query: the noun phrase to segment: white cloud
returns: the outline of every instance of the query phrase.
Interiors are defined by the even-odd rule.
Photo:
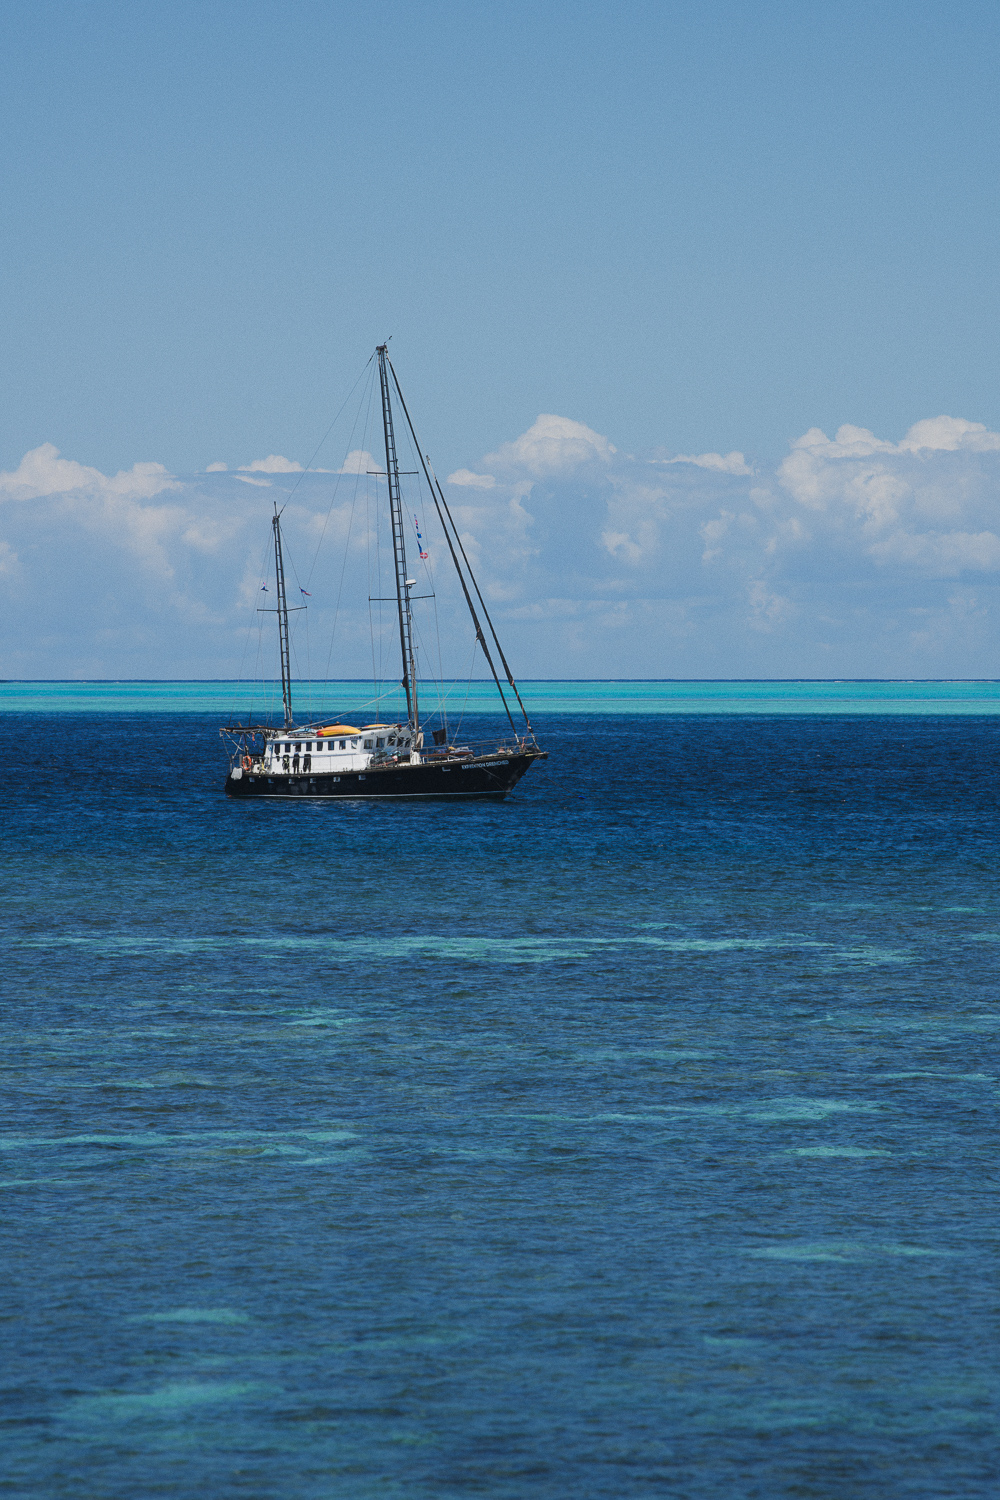
[[[606,465],[617,451],[605,438],[583,424],[564,417],[542,413],[527,431],[515,440],[502,446],[496,453],[487,455],[483,462],[492,468],[525,472],[536,477],[546,477],[573,470],[596,460]]]
[[[267,458],[254,460],[250,465],[240,466],[240,472],[278,474],[303,473],[302,465],[279,455],[271,454]]]
[[[806,450],[825,458],[858,458],[879,454],[929,453],[950,451],[989,452],[1000,450],[1000,434],[991,432],[983,424],[944,415],[916,422],[898,444],[878,438],[868,429],[848,424],[841,425],[832,442],[821,429],[813,428],[791,444],[793,451]]]
[[[1000,436],[979,423],[943,416],[916,422],[899,442],[858,426],[842,425],[832,439],[815,427],[794,442],[781,464],[753,475],[740,452],[634,459],[585,425],[545,415],[494,455],[451,473],[454,515],[516,669],[527,675],[692,676],[995,675],[995,637],[1000,614]],[[317,472],[254,466],[181,480],[149,462],[111,476],[68,458],[45,443],[0,479],[1,676],[97,675],[223,676],[236,671],[266,562],[271,478],[290,471],[301,475],[284,520],[289,561],[314,580],[310,632],[326,629],[323,613],[341,588],[342,548],[350,546],[334,671],[362,676],[369,660],[368,601],[374,507],[330,506],[331,481]],[[445,640],[449,608],[463,630],[462,601],[450,579],[446,550],[430,513],[425,527]],[[371,453],[358,449],[337,472],[360,475],[381,467]]]
[[[654,461],[664,464],[690,464],[715,471],[742,476],[750,475],[753,470],[746,464],[744,453],[737,451],[733,451],[725,455],[713,452],[697,455],[677,455],[670,459]]]
[[[1000,434],[989,431],[985,425],[947,416],[922,420],[912,426],[899,446],[901,450],[919,451],[925,449],[941,451],[954,451],[960,449],[971,452],[988,452],[1000,449]]]
[[[491,489],[495,487],[496,481],[495,476],[478,474],[466,468],[461,468],[448,476],[447,482],[456,486],[483,489]]]
[[[176,482],[163,465],[156,463],[136,463],[132,469],[109,477],[97,470],[60,457],[58,449],[50,443],[46,443],[24,455],[16,472],[0,473],[0,498],[24,500],[73,491],[88,490],[110,495],[114,494],[150,498],[164,489],[176,487]]]
[[[205,472],[208,473],[223,472],[227,472],[228,466],[224,462],[218,461],[208,465]]]
[[[347,456],[343,465],[336,472],[340,474],[346,474],[359,475],[371,472],[384,472],[384,465],[380,465],[368,450],[352,450]]]
[[[748,590],[750,613],[749,622],[752,628],[759,631],[771,632],[794,617],[799,612],[791,600],[774,592],[765,581],[758,579],[750,583]]]
[[[1000,536],[993,532],[969,533],[965,532],[935,533],[919,535],[899,529],[870,547],[870,554],[882,563],[912,566],[944,576],[955,576],[963,572],[1000,572]]]
[[[997,535],[1000,527],[1000,436],[979,423],[939,416],[916,423],[898,445],[876,437],[869,429],[842,425],[832,442],[820,429],[812,429],[795,442],[777,472],[778,483],[799,507],[813,515],[810,533],[813,543],[852,547],[879,563],[950,578],[967,571],[998,571]]]

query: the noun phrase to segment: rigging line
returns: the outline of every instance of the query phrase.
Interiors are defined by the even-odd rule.
[[[441,642],[440,623],[433,561],[429,557],[420,563],[426,576],[433,607],[438,666],[435,684],[438,703],[437,711],[447,733],[447,717],[444,692],[443,654]],[[418,533],[427,531],[423,493],[418,479],[415,504],[421,513],[417,527]],[[406,439],[411,453],[419,463],[420,455],[415,451],[413,434],[407,425]],[[415,511],[413,519],[417,520]]]
[[[455,733],[456,737],[460,733],[466,712],[469,694],[471,690],[472,674],[474,666],[476,649],[480,642],[478,636],[473,645],[472,656],[470,660],[470,664],[466,684],[466,692]]]
[[[534,739],[530,718],[524,705],[484,599],[473,571],[457,528],[455,524],[439,481],[431,466],[428,458],[421,453],[421,464],[430,486],[431,482],[430,474],[433,474],[432,494],[435,488],[454,531],[456,540],[492,635],[509,684],[514,693],[528,729]],[[417,442],[416,434],[393,366],[387,359],[406,418],[415,442]],[[484,654],[490,659],[484,644]],[[501,695],[506,706],[506,700],[501,690]]]
[[[336,500],[340,480],[343,475],[343,469],[341,469],[336,476],[331,497],[330,504],[317,544],[315,554],[308,573],[306,582],[309,582],[315,569],[332,510]],[[351,451],[351,445],[364,405],[364,397],[359,405],[348,439],[348,455]],[[369,388],[369,413],[370,411],[371,400],[374,387],[374,371],[372,371],[372,376]],[[352,395],[364,373],[363,370],[350,394]],[[365,367],[366,370],[374,358],[373,354]],[[366,423],[364,431],[367,433],[368,419],[366,416]],[[357,482],[355,488],[355,494],[357,489]],[[361,476],[356,475],[356,480]]]
[[[349,556],[350,542],[356,511],[362,474],[359,469],[354,476],[354,486],[336,605],[328,655],[323,682],[325,702],[329,691],[330,670],[335,644],[344,583]],[[369,385],[367,407],[361,440],[363,451],[367,451],[368,434],[371,421],[371,412],[374,390],[374,373]],[[348,440],[349,448],[364,408],[364,398],[362,400]],[[330,505],[320,539],[321,544],[332,510],[333,500]],[[366,493],[366,517],[370,509]],[[319,552],[319,543],[313,563],[314,568]],[[370,480],[366,480],[366,485],[370,489]]]
[[[354,702],[348,710],[344,710],[342,717],[349,715],[353,716],[373,707],[377,709],[378,705],[382,698],[389,697],[399,690],[394,687],[385,693],[361,702]]]
[[[350,543],[360,482],[360,474],[356,478],[355,490],[349,519],[341,573],[340,577],[329,651],[325,670],[324,687],[328,687],[330,679],[330,668],[336,637],[342,595],[349,553]]]
[[[305,635],[306,673],[305,679],[299,674],[298,682],[311,682],[310,673],[310,641],[308,619],[308,606],[304,604],[295,607],[296,612],[300,610],[306,612]],[[306,592],[298,582],[298,576],[293,557],[287,550],[287,543],[284,543],[282,549],[283,566],[285,570],[290,569],[301,594]],[[300,628],[298,622],[293,622],[289,634],[289,646],[292,647],[292,636],[295,629]],[[283,514],[289,502],[287,498],[278,513],[279,519]],[[296,653],[296,665],[298,668],[298,657]],[[290,607],[288,613],[293,612]]]
[[[257,691],[258,679],[260,679],[262,690],[261,697],[266,700],[266,694],[263,690],[263,680],[262,661],[264,620],[262,616],[258,616],[256,623],[256,632],[257,636],[249,711],[249,722],[253,723],[253,710]],[[244,660],[254,628],[254,621],[252,617],[245,634]],[[266,701],[264,711],[266,715]],[[263,567],[263,556],[261,562]]]
[[[243,681],[243,674],[254,620],[252,613],[245,636],[238,677],[235,685],[231,711],[231,721],[236,715],[236,700]],[[266,558],[268,550],[268,543],[265,543],[261,550],[259,561],[258,576],[259,580],[262,584],[266,577]],[[263,621],[258,621],[259,626],[263,625]]]
[[[378,590],[377,600],[379,607],[377,612],[378,624],[378,671],[377,684],[385,683],[386,657],[386,647],[383,606],[385,602],[381,580],[382,569],[381,564],[382,522],[383,524],[382,509],[378,489],[378,479],[373,476],[371,482],[373,491],[375,515],[376,586]]]
[[[257,645],[255,659],[253,690],[251,694],[250,711],[250,720],[252,724],[253,706],[259,680],[263,705],[262,710],[265,719],[269,719],[271,711],[267,696],[267,681],[264,674],[263,655],[263,638],[265,623],[262,617],[257,623]]]
[[[309,472],[312,464],[339,418],[364,375],[365,371],[374,358],[374,353],[366,363],[340,408],[321,439],[308,463],[299,476],[288,495],[290,500],[291,496],[295,493],[305,474]]]
[[[443,656],[442,652],[439,615],[436,593],[433,597],[434,618],[438,659],[438,709],[447,735],[447,718],[446,701],[444,689]]]
[[[431,479],[431,474],[429,470],[429,461],[421,451],[418,439],[411,419],[393,365],[387,360],[402,408],[419,454],[422,468],[433,498],[438,517],[442,527],[457,574],[459,578],[476,632],[477,638],[482,647],[483,652],[491,671],[513,732],[517,736],[517,728],[515,724],[484,636],[460,565],[438,500],[438,493],[443,503],[444,499],[439,485],[437,495]],[[476,581],[466,558],[466,564],[474,586]],[[461,541],[456,532],[456,538],[461,548]],[[464,547],[461,553],[465,558]],[[513,679],[509,677],[512,687]],[[447,506],[445,501],[445,512],[447,510]],[[494,639],[497,639],[494,630]],[[485,614],[485,604],[483,606]],[[527,723],[527,714],[525,718]],[[530,731],[530,722],[528,726]]]
[[[259,557],[259,566],[257,571],[259,584],[263,584],[266,579],[266,558],[268,550],[268,545],[265,541]],[[247,631],[244,638],[244,647],[240,667],[240,676],[237,680],[237,688],[242,680],[242,675],[252,627],[254,622],[253,612],[251,614]]]
[[[310,461],[310,465],[338,419],[364,375],[365,371],[372,361],[374,354],[369,360],[354,384],[351,391],[324,436]],[[311,654],[309,624],[307,615],[306,628],[306,658],[307,680],[311,681]],[[293,556],[289,556],[288,561],[300,594],[308,595],[308,591],[300,582]],[[282,507],[282,514],[290,502],[304,474],[310,470],[308,465],[296,482],[291,491],[287,492],[287,497]],[[310,580],[318,558],[319,543],[307,577],[307,584]],[[335,483],[334,490],[334,495],[331,500],[327,515],[327,519],[324,523],[323,532],[325,533],[326,525],[333,506],[337,487]],[[321,533],[320,541],[321,543],[323,533]],[[355,428],[358,419],[355,419]]]
[[[310,692],[312,691],[311,666],[311,635],[309,625],[309,612],[306,608],[306,618],[303,623],[305,631],[306,663],[306,679],[310,684]]]
[[[366,488],[366,529],[368,560],[369,597],[368,606],[370,633],[370,642],[372,658],[372,680],[377,699],[379,680],[377,674],[375,650],[375,633],[372,609],[373,598],[371,592],[372,563],[371,526],[371,495],[372,483],[369,477]]]
[[[514,721],[480,624],[460,565],[440,507],[435,496],[435,503],[438,513],[438,517],[445,535],[456,571],[460,581],[476,634],[476,638],[480,645],[494,680],[506,714],[516,737],[517,729]]]
[[[530,718],[524,705],[484,599],[473,571],[456,525],[450,511],[440,483],[434,473],[434,483],[449,521],[455,533],[455,537],[493,638],[509,684],[517,700],[529,732],[533,734]]]

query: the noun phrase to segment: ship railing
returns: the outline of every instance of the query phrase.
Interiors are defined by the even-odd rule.
[[[514,737],[498,739],[451,741],[439,744],[427,743],[428,737],[425,733],[424,748],[419,752],[423,761],[439,759],[472,758],[494,754],[508,756],[518,755],[531,747],[531,741]]]

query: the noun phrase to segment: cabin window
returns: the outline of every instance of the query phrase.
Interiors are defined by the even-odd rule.
[[[344,740],[339,740],[339,747],[342,751],[347,748],[347,742]]]
[[[364,748],[372,748],[373,741],[369,740],[364,740]]]
[[[351,740],[351,749],[357,749],[359,745],[359,739],[355,738]]]
[[[396,743],[396,739],[395,735],[390,735],[388,738],[388,744],[393,745]]]
[[[384,737],[378,737],[377,742],[377,747],[384,748],[385,742]]]

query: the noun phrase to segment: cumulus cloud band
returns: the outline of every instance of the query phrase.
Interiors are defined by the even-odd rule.
[[[833,436],[811,427],[775,467],[751,469],[742,451],[633,458],[579,420],[542,413],[523,434],[449,477],[455,522],[495,606],[513,633],[512,649],[527,675],[685,676],[995,675],[993,617],[1000,604],[1000,436],[981,423],[945,415],[917,421],[898,442],[846,423]],[[112,476],[63,456],[45,443],[0,477],[0,563],[7,599],[0,635],[11,645],[0,675],[67,676],[74,650],[96,675],[224,675],[235,667],[209,652],[210,668],[199,672],[193,643],[233,629],[235,600],[260,586],[246,581],[275,475],[300,475],[288,521],[307,551],[324,532],[333,480],[274,453],[232,471],[214,462],[202,477],[178,478],[159,463],[139,463]],[[55,610],[56,575],[61,599],[95,589],[106,603],[94,616],[88,655],[71,629],[47,648],[28,606],[42,598]],[[126,666],[98,649],[110,602],[128,616],[117,650],[145,639],[147,657]],[[164,611],[190,631],[185,655],[165,656]],[[337,472],[359,476],[381,468],[371,453],[358,448]],[[343,670],[357,676],[368,668],[361,652]],[[358,604],[358,639],[367,632],[367,608]]]

